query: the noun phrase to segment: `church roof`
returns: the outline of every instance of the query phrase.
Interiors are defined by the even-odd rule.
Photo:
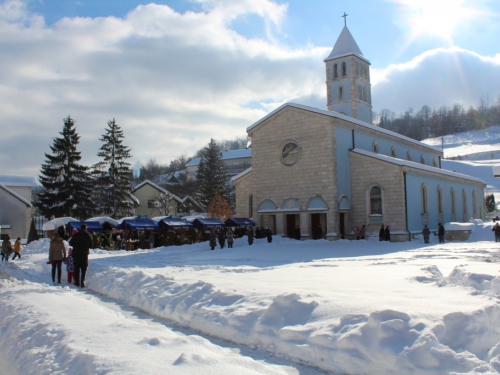
[[[331,60],[351,55],[354,55],[370,64],[369,60],[364,57],[361,51],[349,30],[345,25],[342,31],[333,48],[329,56],[324,60],[325,62]]]
[[[356,148],[349,151],[351,152],[373,158],[383,161],[401,166],[404,166],[412,168],[429,172],[432,172],[457,178],[464,179],[480,183],[486,185],[486,182],[478,178],[463,174],[427,165],[422,164],[415,162],[397,158],[364,150],[362,149]]]
[[[432,152],[441,154],[441,151],[435,147],[426,144],[416,140],[386,129],[376,126],[354,118],[334,111],[325,110],[294,103],[285,103],[259,120],[255,123],[247,128],[246,131],[248,132],[256,127],[286,107],[291,107],[300,109],[336,118],[359,125],[368,129],[392,136],[419,146],[434,151]]]

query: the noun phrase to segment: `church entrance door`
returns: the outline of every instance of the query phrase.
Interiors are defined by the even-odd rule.
[[[294,233],[296,226],[296,215],[294,214],[290,215],[286,215],[286,220],[287,236],[290,238],[294,238]]]
[[[313,239],[317,239],[324,238],[326,227],[326,214],[321,214],[317,213],[319,214],[311,214],[311,234]],[[321,231],[323,232],[322,237],[321,237],[319,229],[320,225],[321,227]]]

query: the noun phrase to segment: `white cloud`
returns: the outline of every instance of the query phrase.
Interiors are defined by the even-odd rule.
[[[480,98],[489,95],[491,99],[500,96],[500,53],[493,57],[482,56],[474,52],[456,47],[450,48],[439,48],[427,51],[405,63],[391,65],[384,69],[372,70],[371,75],[373,87],[372,94],[374,109],[388,108],[396,112],[405,110],[411,107],[417,109],[427,104],[433,108],[445,105],[449,106],[458,103],[467,106],[477,104]]]
[[[253,12],[266,21],[266,28],[278,32],[287,8],[267,0],[233,2],[226,0],[204,1],[204,12],[177,13],[168,6],[152,4],[138,6],[122,19],[114,17],[86,18],[63,18],[48,28],[40,15],[28,14],[23,2],[14,0],[2,3],[0,13],[0,126],[10,128],[0,139],[0,159],[3,165],[3,173],[37,173],[52,140],[62,128],[62,119],[69,114],[76,119],[84,162],[90,164],[97,160],[98,140],[108,119],[115,117],[124,130],[135,160],[145,161],[152,157],[165,163],[185,152],[191,153],[208,143],[210,137],[227,138],[244,135],[247,126],[266,114],[265,103],[318,95],[318,87],[323,87],[322,61],[329,48],[291,49],[277,44],[269,39],[247,39],[229,28],[233,19]]]

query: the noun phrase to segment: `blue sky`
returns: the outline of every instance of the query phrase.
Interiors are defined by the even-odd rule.
[[[365,56],[371,61],[372,96],[374,111],[388,108],[396,112],[425,105],[436,107],[458,103],[466,107],[477,104],[481,97],[488,96],[492,101],[500,97],[500,0],[341,0],[319,1],[224,0],[160,1],[150,3],[128,0],[87,1],[0,0],[0,126],[13,130],[0,139],[0,155],[5,173],[37,174],[51,140],[62,129],[62,119],[68,115],[76,118],[85,164],[97,162],[98,139],[107,121],[114,117],[124,130],[136,161],[145,162],[152,158],[165,163],[182,154],[189,155],[209,142],[210,138],[227,139],[245,135],[245,128],[284,102],[290,101],[326,109],[325,75],[323,59],[328,55],[343,27],[342,13],[347,12],[347,25]]]

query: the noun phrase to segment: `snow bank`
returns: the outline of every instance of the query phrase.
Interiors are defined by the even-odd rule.
[[[422,322],[414,321],[407,313],[391,310],[375,311],[369,314],[345,314],[337,321],[312,321],[311,314],[319,304],[314,298],[293,293],[278,295],[271,301],[254,301],[255,297],[234,293],[225,293],[206,282],[180,283],[169,277],[151,274],[139,269],[123,269],[93,264],[89,271],[88,284],[94,290],[152,314],[227,340],[256,347],[293,358],[335,373],[404,374],[441,374],[453,372],[466,373],[480,366],[491,368],[488,350],[500,342],[500,332],[497,327],[500,320],[500,307],[496,305],[469,313],[449,313],[438,326],[428,326]]]

